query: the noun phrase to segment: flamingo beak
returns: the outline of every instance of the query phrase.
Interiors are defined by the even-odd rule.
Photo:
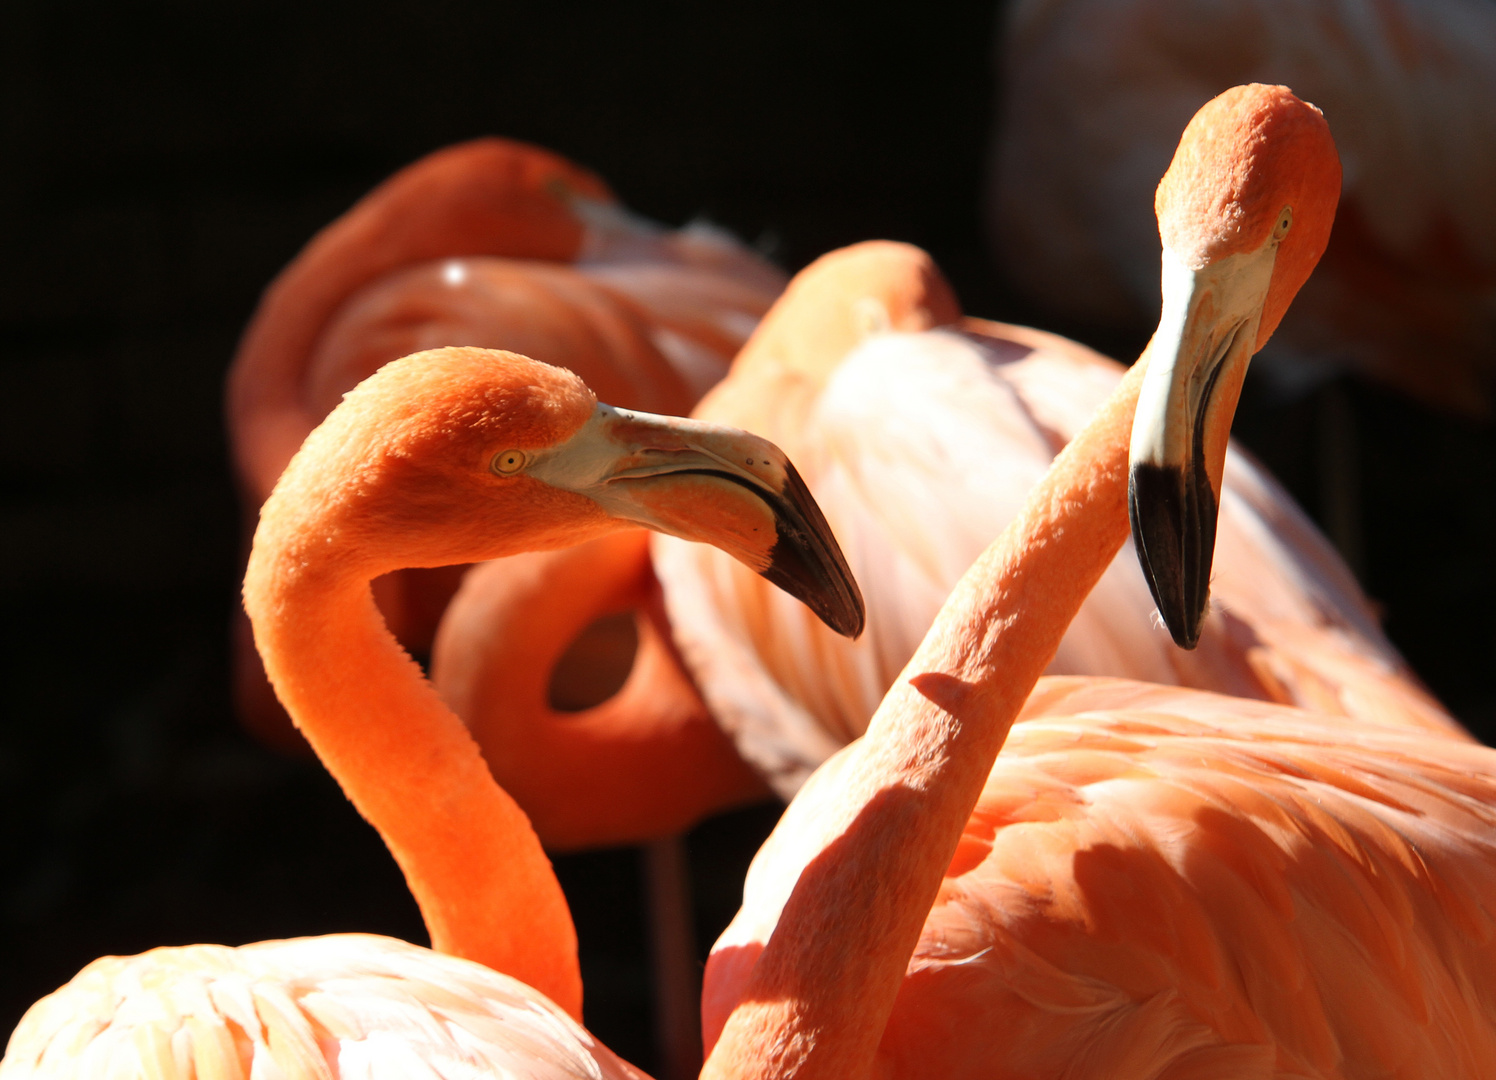
[[[1255,351],[1259,324],[1276,253],[1276,241],[1256,251],[1226,256],[1201,268],[1188,268],[1165,247],[1163,263],[1163,307],[1158,330],[1145,353],[1147,365],[1133,427],[1130,450],[1129,511],[1135,549],[1158,609],[1176,645],[1190,650],[1197,644],[1205,618],[1222,479],[1230,428],[1250,358]]]
[[[787,456],[771,442],[741,430],[690,419],[654,415],[600,404],[591,419],[565,443],[537,454],[525,472],[553,486],[588,496],[614,517],[678,537],[717,546],[805,604],[836,632],[855,639],[865,627],[865,609],[859,588],[822,512]]]

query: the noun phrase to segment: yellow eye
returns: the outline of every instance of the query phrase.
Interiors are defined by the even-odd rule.
[[[512,474],[523,468],[527,460],[525,453],[518,449],[508,449],[495,454],[491,461],[491,468],[493,472],[502,475]]]
[[[1284,207],[1274,228],[1273,235],[1273,240],[1281,240],[1290,229],[1292,222],[1292,212],[1291,207]]]

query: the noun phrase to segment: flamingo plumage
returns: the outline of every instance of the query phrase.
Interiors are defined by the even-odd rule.
[[[1145,353],[1084,431],[1067,446],[1013,523],[964,576],[862,736],[827,762],[803,786],[749,872],[742,909],[708,962],[704,1022],[713,1046],[703,1076],[755,1076],[768,1046],[777,1076],[984,1077],[1483,1077],[1496,1068],[1496,753],[1454,733],[1389,726],[1183,688],[1079,677],[1042,678],[1070,621],[1129,533],[1129,515],[1172,631],[1198,630],[1205,597],[1191,545],[1208,532],[1203,502],[1172,553],[1162,541],[1182,521],[1179,502],[1158,497],[1170,475],[1219,493],[1230,418],[1248,358],[1269,335],[1326,242],[1340,172],[1324,119],[1282,87],[1244,86],[1207,103],[1188,128],[1157,198],[1166,251],[1166,317]]]
[[[247,329],[229,374],[227,392],[229,431],[248,521],[265,498],[296,447],[345,392],[390,360],[428,348],[456,345],[502,348],[573,369],[610,403],[657,413],[682,414],[725,372],[728,361],[784,283],[778,271],[721,231],[702,224],[670,231],[623,209],[599,177],[539,147],[491,137],[443,149],[398,172],[317,235],[268,288]],[[407,569],[379,583],[375,592],[398,639],[420,654],[428,652],[441,614],[464,573],[459,568]],[[244,721],[266,740],[283,745],[296,739],[265,681],[245,625],[237,628],[236,695]]]
[[[1326,255],[1259,365],[1293,391],[1346,366],[1447,410],[1489,416],[1496,360],[1496,149],[1488,134],[1496,125],[1496,10],[1479,0],[1252,0],[1227,6],[1190,0],[1046,0],[1008,5],[998,63],[1001,85],[987,187],[992,254],[1013,286],[1052,315],[1115,331],[1145,331],[1157,314],[1155,247],[1146,196],[1172,153],[1180,127],[1202,103],[1237,82],[1284,82],[1320,104],[1333,126],[1345,171],[1341,205]]]
[[[874,242],[827,255],[798,275],[741,354],[728,378],[704,398],[695,415],[764,431],[791,452],[845,547],[868,601],[868,634],[853,642],[825,634],[725,560],[662,537],[651,542],[673,635],[714,716],[731,732],[741,752],[786,797],[833,751],[859,735],[961,574],[1023,504],[1024,496],[1123,376],[1121,366],[1058,335],[961,316],[953,296],[926,254],[904,245]],[[1182,653],[1153,619],[1154,602],[1134,559],[1120,557],[1089,596],[1062,641],[1049,674],[1111,675],[1188,686],[1351,715],[1363,720],[1453,729],[1456,723],[1424,690],[1380,630],[1370,604],[1339,557],[1283,490],[1243,452],[1227,454],[1211,608],[1195,650]]]
[[[559,884],[524,813],[491,777],[476,743],[392,636],[374,603],[370,581],[399,567],[469,562],[565,545],[645,523],[725,544],[802,596],[850,633],[861,624],[860,598],[829,531],[785,456],[764,440],[728,428],[605,407],[573,373],[508,353],[455,347],[426,352],[386,366],[361,384],[314,430],[279,480],[262,512],[245,580],[245,601],[269,678],[310,744],[393,853],[422,911],[436,951],[363,935],[264,943],[237,950],[203,945],[98,961],[28,1014],[12,1037],[0,1075],[213,1075],[333,1076],[367,1067],[432,1071],[504,1065],[534,1076],[637,1076],[580,1029],[582,994],[574,928]]]

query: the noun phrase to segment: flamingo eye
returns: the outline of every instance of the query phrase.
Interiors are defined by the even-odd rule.
[[[1291,207],[1285,206],[1281,212],[1273,231],[1273,240],[1280,240],[1286,235],[1291,226],[1293,217]]]
[[[508,449],[495,454],[491,460],[490,467],[493,472],[500,475],[510,475],[522,469],[527,461],[526,454],[520,449]]]

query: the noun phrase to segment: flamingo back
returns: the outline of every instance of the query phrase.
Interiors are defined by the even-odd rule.
[[[233,1080],[275,1075],[290,1080],[336,1080],[341,1077],[448,1077],[482,1075],[584,1080],[646,1080],[540,993],[515,979],[464,960],[377,935],[346,934],[260,943],[236,948],[214,945],[161,948],[133,957],[102,957],[29,1010],[12,1036],[0,1068],[0,1078],[113,1076]]]
[[[948,867],[880,1045],[879,1076],[1138,1078],[1468,1077],[1492,1075],[1496,1057],[1496,751],[1472,743],[1188,689],[1112,679],[1062,677],[1041,679],[1002,749]],[[702,1009],[708,1045],[715,1040],[801,871],[836,838],[802,834],[765,847],[748,874],[743,908],[709,959]]]
[[[697,395],[653,343],[647,317],[570,266],[530,260],[474,257],[434,261],[398,269],[349,296],[322,332],[307,366],[304,391],[309,409],[324,416],[347,392],[386,362],[424,349],[455,345],[506,349],[574,370],[606,401],[628,399],[647,411],[671,412],[688,410]]]
[[[1473,744],[1189,690],[1110,680],[1066,678],[1042,680],[1000,754],[928,921],[883,1046],[896,1075],[913,1075],[935,1029],[981,1000],[983,1022],[967,1025],[966,1061],[943,1075],[1028,1076],[1058,1072],[1077,1077],[1482,1076],[1496,1070],[1496,923],[1496,752]]]
[[[800,606],[768,589],[714,552],[656,536],[653,550],[676,639],[712,710],[749,760],[787,797],[828,754],[862,732],[878,703],[918,644],[960,574],[1017,512],[1027,492],[1120,378],[1121,367],[1059,337],[968,319],[965,330],[875,335],[847,356],[820,394],[768,435],[794,456],[861,581],[868,609],[867,632],[854,643],[827,633]],[[1198,650],[1184,654],[1156,622],[1147,586],[1130,551],[1120,553],[1075,618],[1049,670],[1051,674],[1114,675],[1369,715],[1444,731],[1459,729],[1419,687],[1385,638],[1348,570],[1283,491],[1243,454],[1232,451],[1227,463],[1212,609]],[[1384,685],[1398,686],[1418,714],[1368,706]],[[1372,684],[1347,692],[1365,667]]]

